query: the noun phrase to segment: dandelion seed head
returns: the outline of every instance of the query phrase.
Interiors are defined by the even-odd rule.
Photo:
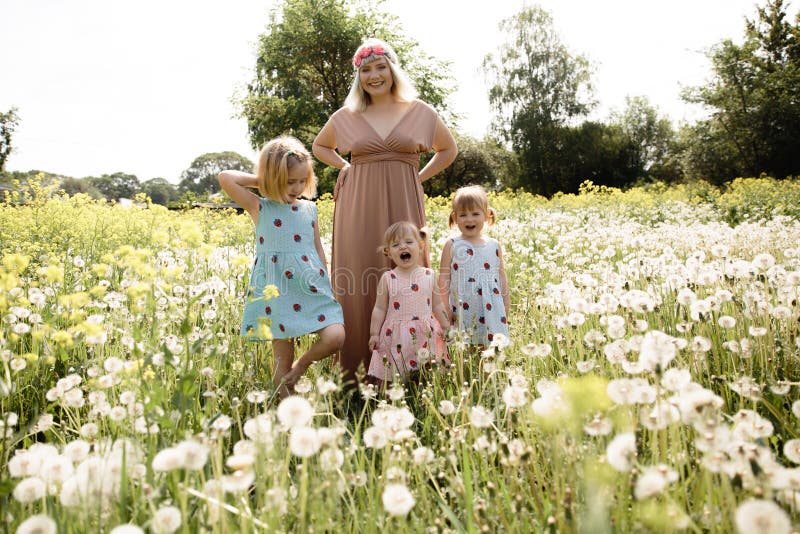
[[[748,499],[739,505],[735,513],[734,522],[739,533],[746,534],[757,532],[767,532],[777,534],[783,533],[788,534],[792,531],[792,523],[787,513],[778,505],[774,501],[758,499]]]
[[[307,425],[311,420],[314,414],[314,410],[309,401],[302,397],[296,396],[289,396],[282,400],[277,409],[277,416],[282,425],[287,428],[302,427]]]
[[[406,516],[415,505],[415,500],[412,494],[404,484],[387,484],[382,493],[382,501],[385,511],[392,516]]]
[[[28,518],[19,525],[16,532],[18,534],[56,534],[57,528],[55,521],[48,516],[43,514],[38,514]]]

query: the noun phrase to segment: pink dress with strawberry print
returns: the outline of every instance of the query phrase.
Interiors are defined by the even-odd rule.
[[[380,340],[377,348],[373,350],[367,375],[391,382],[395,374],[405,377],[409,372],[417,370],[427,362],[449,362],[441,327],[432,312],[432,297],[435,285],[433,270],[419,266],[409,277],[393,270],[383,273],[388,289],[388,310],[380,332]]]

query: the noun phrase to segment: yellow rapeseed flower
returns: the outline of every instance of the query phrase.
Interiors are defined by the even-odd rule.
[[[20,254],[13,253],[3,256],[1,264],[2,263],[6,270],[13,273],[20,274],[27,268],[30,262],[30,257]]]
[[[214,251],[214,247],[210,244],[204,243],[197,249],[200,256],[204,258],[208,258],[213,252]]]
[[[52,334],[51,339],[53,343],[60,347],[64,348],[68,348],[74,346],[74,342],[72,334],[68,332],[63,330],[59,330]]]
[[[80,309],[86,306],[90,300],[89,294],[86,292],[71,293],[73,294],[62,295],[58,297],[58,303],[68,309]]]
[[[107,291],[107,287],[105,286],[100,285],[96,285],[89,290],[90,295],[96,299],[100,298],[105,295]]]
[[[187,221],[182,223],[178,231],[179,236],[185,245],[191,248],[196,248],[203,242],[203,233],[201,227],[194,221]]]
[[[269,320],[265,318],[258,318],[257,320],[258,324],[256,328],[254,333],[254,337],[265,340],[271,340],[273,339],[269,325]]]
[[[64,269],[62,265],[56,264],[50,264],[45,268],[44,268],[42,273],[45,279],[50,283],[59,283],[63,282],[64,276]]]
[[[274,285],[267,285],[263,291],[263,300],[269,300],[273,298],[277,298],[280,294],[277,287]]]
[[[231,264],[235,270],[243,270],[248,269],[252,261],[250,256],[244,254],[240,254],[235,256],[231,260]]]
[[[130,286],[126,290],[126,292],[131,299],[135,300],[145,295],[151,291],[151,284],[143,282],[139,282]]]
[[[110,266],[105,263],[95,263],[91,268],[92,272],[98,277],[104,277],[108,276]]]

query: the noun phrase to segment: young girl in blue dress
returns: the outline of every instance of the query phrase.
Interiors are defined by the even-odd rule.
[[[487,346],[497,334],[508,335],[507,314],[509,307],[508,284],[503,259],[502,248],[497,240],[483,235],[484,225],[495,223],[495,211],[489,207],[487,194],[481,186],[469,186],[458,189],[453,198],[449,224],[451,228],[457,226],[460,232],[458,236],[448,240],[443,249],[440,263],[439,284],[442,300],[448,304],[447,309],[451,323],[455,328],[468,334],[472,344]]]
[[[313,197],[317,188],[310,154],[296,138],[281,137],[268,142],[261,150],[255,174],[229,170],[219,173],[219,182],[223,190],[250,215],[255,224],[256,252],[244,309],[241,334],[251,340],[268,340],[264,327],[269,319],[275,364],[273,381],[281,396],[286,395],[311,364],[341,349],[344,341],[343,314],[340,306],[333,296],[317,222],[317,209],[314,203],[299,197]],[[319,337],[298,360],[294,361],[294,338],[316,332]],[[269,285],[276,285],[279,295],[266,301],[264,292]],[[247,188],[258,188],[259,197]]]

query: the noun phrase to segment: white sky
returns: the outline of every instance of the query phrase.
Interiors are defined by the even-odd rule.
[[[194,158],[204,153],[232,150],[253,159],[244,120],[235,118],[234,96],[251,77],[257,38],[266,26],[273,0],[0,0],[0,112],[17,105],[22,120],[13,140],[14,150],[7,163],[8,170],[38,169],[78,177],[126,171],[143,181],[158,176],[176,182]],[[596,65],[593,80],[600,105],[593,117],[605,118],[610,110],[623,108],[626,95],[644,95],[675,122],[697,118],[698,112],[680,101],[680,87],[701,84],[709,74],[709,63],[702,52],[725,38],[742,39],[745,16],[755,18],[755,0],[541,0],[537,2],[553,15],[556,27],[571,52],[584,54]],[[451,62],[457,90],[452,99],[453,109],[462,115],[461,131],[480,138],[486,133],[491,118],[486,83],[479,69],[483,57],[502,41],[497,23],[520,10],[524,0],[388,0],[383,7],[399,16],[407,35],[419,41],[429,54]],[[791,17],[798,11],[795,2],[788,3]]]

